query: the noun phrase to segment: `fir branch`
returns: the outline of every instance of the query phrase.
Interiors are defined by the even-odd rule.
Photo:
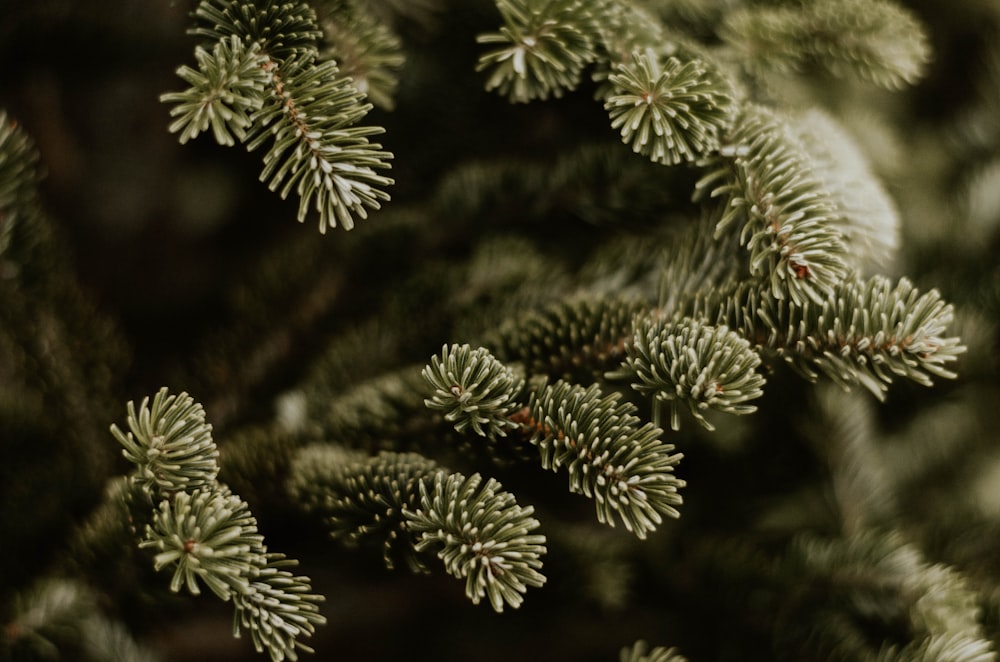
[[[419,484],[441,471],[433,461],[414,453],[381,453],[373,457],[326,444],[316,444],[302,449],[295,455],[289,473],[289,491],[303,507],[322,516],[333,538],[352,545],[361,545],[371,542],[381,545],[386,568],[393,569],[401,558],[412,572],[427,572],[427,566],[415,549],[415,538],[408,528],[404,510],[415,510],[421,506]]]
[[[479,474],[468,476],[439,472],[430,480],[420,482],[421,505],[416,511],[404,510],[408,528],[417,538],[416,549],[420,551],[437,549],[437,556],[444,562],[446,570],[455,577],[466,579],[466,595],[477,605],[485,596],[495,611],[502,612],[505,605],[518,608],[528,587],[540,587],[547,580],[539,571],[542,565],[541,557],[545,552],[545,536],[530,533],[539,527],[539,522],[532,517],[533,507],[520,507],[509,492],[503,491],[499,482],[490,478],[484,485]]]
[[[325,8],[319,20],[324,36],[324,40],[319,52],[320,59],[336,61],[342,75],[350,78],[359,92],[367,97],[377,107],[392,111],[394,104],[394,94],[399,82],[398,73],[404,62],[401,39],[384,23],[359,2],[347,2],[336,0],[325,3]]]
[[[39,164],[39,155],[32,139],[5,110],[0,109],[0,259],[5,259],[17,229],[28,219],[40,213],[40,203],[38,195],[38,189],[42,176]],[[4,263],[0,261],[0,279],[4,274]]]
[[[322,36],[314,10],[305,2],[277,0],[202,0],[193,13],[197,23],[189,32],[194,35],[204,37],[211,42],[220,42],[235,35],[248,45],[257,44],[261,53],[271,58],[281,60],[291,57],[314,56],[317,52],[317,42]]]
[[[498,352],[504,360],[521,362],[530,374],[543,374],[558,378],[593,378],[618,366],[625,357],[627,340],[631,337],[635,318],[647,307],[636,300],[608,296],[598,298],[580,297],[552,305],[546,309],[526,315],[501,329]]]
[[[641,640],[636,642],[631,646],[624,647],[620,652],[619,657],[619,662],[687,662],[687,658],[680,654],[676,648],[657,647],[651,648],[647,642]]]
[[[868,273],[885,272],[887,263],[891,262],[898,245],[900,220],[896,205],[880,182],[858,144],[833,117],[817,108],[791,116],[789,126],[808,154],[813,172],[824,184],[836,209],[835,224],[850,249],[843,257],[854,270]]]
[[[198,66],[197,70],[185,65],[177,69],[177,75],[191,87],[181,92],[166,93],[160,96],[160,102],[175,104],[169,113],[176,118],[167,129],[172,133],[180,133],[179,141],[182,145],[211,127],[216,142],[225,146],[233,146],[236,140],[243,141],[251,124],[251,117],[262,105],[266,89],[270,83],[270,75],[264,66],[268,58],[260,53],[257,42],[245,47],[238,35],[217,41],[210,52],[200,46],[194,51]]]
[[[170,565],[175,570],[169,587],[176,593],[184,585],[192,595],[200,595],[199,578],[222,600],[228,600],[234,593],[246,593],[249,589],[248,578],[255,567],[264,565],[263,536],[258,533],[256,523],[246,503],[226,487],[218,487],[177,493],[173,497],[162,500],[139,546],[157,551],[154,563],[157,572]]]
[[[772,69],[782,73],[801,71],[809,64],[819,64],[838,77],[852,76],[888,89],[897,89],[919,80],[930,57],[928,40],[924,29],[908,10],[889,0],[810,0],[801,5],[779,6],[763,5],[747,6],[727,14],[720,35],[736,51],[738,60],[751,69]]]
[[[372,108],[348,78],[341,75],[334,61],[318,62],[318,40],[322,35],[313,10],[305,3],[264,0],[258,3],[235,0],[203,0],[193,13],[198,23],[190,32],[213,40],[212,55],[198,47],[199,72],[184,67],[179,72],[192,86],[187,90],[162,96],[164,101],[179,103],[172,113],[183,116],[171,125],[171,131],[181,131],[181,143],[211,126],[219,143],[232,144],[234,138],[244,141],[251,152],[270,142],[260,179],[285,199],[294,189],[300,200],[297,216],[301,223],[312,208],[319,214],[320,233],[339,224],[348,230],[389,197],[382,188],[394,182],[375,171],[387,168],[392,155],[367,139],[384,131],[381,127],[355,125]]]
[[[700,193],[711,189],[711,197],[724,196],[721,218],[717,226],[717,235],[734,224],[740,227],[740,241],[749,251],[749,274],[762,280],[765,287],[777,298],[789,296],[799,305],[808,299],[818,302],[848,275],[845,261],[846,245],[835,224],[836,207],[820,180],[812,172],[808,158],[780,115],[759,106],[747,105],[738,115],[720,156],[704,164],[712,169],[696,186]]]
[[[293,58],[280,64],[272,60],[268,65],[273,77],[275,93],[253,117],[254,128],[248,138],[248,149],[252,151],[273,140],[264,158],[265,166],[260,178],[284,198],[294,189],[300,198],[298,221],[303,222],[311,204],[319,214],[321,234],[338,223],[347,230],[354,228],[354,214],[365,219],[369,209],[380,209],[380,200],[389,200],[389,195],[377,187],[393,184],[390,178],[377,174],[376,169],[387,168],[391,153],[381,151],[381,145],[369,142],[367,137],[384,132],[380,127],[353,126],[371,107],[362,103],[362,96],[347,78],[339,77],[336,65],[329,61],[317,64]]]
[[[239,637],[243,628],[249,630],[256,652],[268,651],[273,662],[298,659],[297,651],[315,652],[301,640],[313,634],[317,625],[325,624],[326,620],[319,612],[319,604],[324,598],[311,592],[311,583],[308,577],[296,576],[283,568],[293,566],[298,563],[277,553],[267,553],[265,566],[255,570],[247,591],[234,594],[234,634]]]
[[[297,658],[296,649],[310,650],[296,637],[312,635],[315,625],[326,622],[315,605],[324,598],[311,593],[309,578],[295,577],[277,567],[296,563],[268,551],[247,503],[218,480],[218,454],[202,406],[184,393],[174,397],[163,387],[151,401],[145,397],[137,414],[133,401],[127,404],[129,434],[112,425],[111,432],[125,447],[125,455],[138,466],[120,495],[127,500],[133,521],[149,520],[138,547],[156,550],[155,569],[174,568],[170,588],[177,593],[183,585],[194,595],[199,594],[201,581],[223,600],[234,599],[235,609],[234,634],[238,636],[241,627],[250,628],[258,652],[266,648],[274,662]],[[142,511],[152,508],[152,515]]]
[[[704,298],[693,306],[694,314],[734,328],[765,352],[781,357],[807,379],[815,381],[821,373],[846,388],[860,383],[881,400],[894,376],[904,377],[924,386],[932,385],[932,377],[953,378],[957,375],[947,367],[966,349],[958,337],[945,336],[954,316],[953,307],[942,300],[937,289],[922,293],[906,278],[894,284],[888,277],[876,276],[867,280],[848,278],[818,304],[807,302],[800,307],[744,284],[730,296]]]
[[[603,105],[610,114],[612,129],[620,129],[623,142],[632,146],[634,152],[648,156],[652,161],[670,165],[693,161],[718,148],[720,135],[731,121],[733,94],[725,79],[702,61],[694,59],[682,62],[678,57],[670,56],[661,64],[658,53],[650,49],[634,54],[630,62],[619,64],[608,78],[613,90]]]
[[[445,412],[444,417],[460,432],[470,428],[478,435],[494,439],[498,436],[506,436],[507,429],[516,425],[507,417],[521,407],[515,400],[524,387],[524,379],[499,361],[485,348],[472,349],[469,345],[444,345],[440,357],[434,356],[422,372],[424,379],[433,390],[432,396],[424,401],[428,408]]]
[[[163,387],[150,402],[148,397],[143,399],[137,412],[133,400],[127,404],[127,422],[130,432],[126,433],[113,424],[110,431],[124,448],[122,454],[136,466],[136,481],[148,493],[168,493],[209,487],[214,484],[219,471],[218,450],[211,436],[212,426],[205,422],[205,409],[186,393],[172,395]]]
[[[634,404],[620,401],[620,393],[603,395],[596,384],[588,388],[560,381],[550,385],[546,384],[532,392],[528,406],[513,416],[540,451],[543,468],[556,471],[564,465],[568,470],[570,491],[594,498],[599,522],[614,526],[617,518],[638,538],[644,538],[662,522],[663,516],[680,517],[676,507],[683,502],[678,490],[686,484],[672,473],[682,454],[671,454],[674,446],[660,441],[661,429],[649,423],[640,425]]]
[[[631,385],[640,392],[671,404],[671,427],[675,430],[680,428],[679,406],[683,403],[697,420],[708,430],[715,429],[704,417],[703,412],[709,409],[740,415],[753,413],[757,406],[746,403],[761,396],[765,380],[756,370],[762,360],[747,340],[725,326],[712,326],[690,319],[674,321],[656,316],[646,316],[637,323],[633,342],[628,344],[627,370],[639,380]]]
[[[485,86],[487,90],[497,90],[514,102],[526,102],[551,96],[560,97],[565,92],[576,88],[580,81],[583,68],[596,59],[595,42],[596,25],[586,2],[579,0],[496,0],[505,24],[498,33],[483,34],[477,37],[477,43],[494,45],[493,49],[480,56],[476,71],[490,70]]]

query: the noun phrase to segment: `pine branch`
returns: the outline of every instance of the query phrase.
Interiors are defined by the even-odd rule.
[[[652,161],[670,165],[694,161],[717,149],[720,135],[732,120],[733,93],[725,79],[701,60],[693,59],[685,61],[671,55],[661,63],[659,55],[651,49],[634,54],[630,62],[619,64],[608,79],[612,89],[604,105],[610,116],[612,129],[620,129],[622,141],[632,146],[634,152],[648,156]]]
[[[672,473],[683,455],[670,453],[675,447],[660,441],[661,429],[649,423],[640,425],[634,404],[620,401],[620,393],[603,395],[596,384],[587,388],[560,381],[550,385],[544,385],[532,392],[528,406],[513,417],[539,449],[543,468],[555,470],[565,466],[569,475],[569,490],[594,499],[599,522],[614,526],[619,519],[628,530],[643,539],[662,522],[663,516],[680,517],[676,507],[683,502],[677,491],[686,484]]]
[[[417,510],[404,510],[408,529],[417,536],[416,551],[436,550],[447,571],[455,577],[466,579],[466,595],[477,605],[485,596],[495,611],[502,612],[505,605],[515,608],[520,606],[527,587],[541,587],[547,579],[539,571],[542,565],[541,557],[545,552],[545,536],[530,533],[540,525],[532,516],[533,507],[520,507],[511,493],[502,490],[499,482],[490,478],[484,485],[479,474],[466,477],[460,474],[439,472],[430,480],[419,482],[421,504]]]
[[[497,90],[515,103],[562,96],[564,92],[575,89],[581,80],[583,68],[595,60],[596,25],[587,4],[581,0],[497,0],[497,6],[505,22],[498,33],[483,34],[477,37],[477,43],[492,45],[492,49],[481,56],[477,65],[477,71],[489,70],[486,86],[487,90]]]
[[[895,255],[899,238],[900,219],[894,202],[880,182],[858,144],[833,117],[818,109],[812,109],[790,117],[790,127],[810,157],[810,165],[817,178],[823,182],[837,211],[834,223],[850,249],[843,257],[853,270],[865,273],[886,273],[886,266]]]
[[[390,185],[392,180],[376,173],[377,169],[387,168],[391,153],[381,151],[381,145],[369,142],[367,137],[384,132],[380,127],[353,126],[371,107],[362,103],[362,96],[346,78],[339,77],[336,65],[331,61],[315,64],[307,60],[290,59],[279,65],[272,60],[267,66],[273,75],[275,93],[253,117],[254,126],[248,137],[248,149],[252,151],[273,140],[265,156],[261,180],[284,198],[294,189],[300,199],[298,219],[302,223],[312,207],[319,213],[321,234],[338,223],[348,231],[354,227],[354,214],[365,219],[369,209],[380,209],[380,200],[389,200],[389,195],[377,187]]]
[[[496,359],[484,348],[473,349],[468,345],[445,345],[440,356],[432,357],[431,362],[422,372],[424,379],[433,390],[432,396],[424,401],[426,406],[433,410],[443,411],[445,420],[452,422],[459,433],[469,428],[479,435],[494,439],[498,436],[506,436],[507,430],[516,425],[509,419],[510,414],[521,407],[515,400],[523,388],[524,380]]]
[[[166,389],[161,389],[150,403],[149,398],[144,398],[137,412],[133,402],[129,402],[127,408],[129,433],[122,432],[116,425],[111,425],[111,432],[123,447],[123,456],[137,466],[136,482],[151,494],[176,492],[209,487],[215,483],[219,471],[218,450],[211,436],[212,425],[205,423],[205,409],[187,394],[169,395]]]
[[[777,298],[789,297],[799,305],[808,299],[819,302],[848,274],[845,262],[846,246],[835,222],[836,208],[822,182],[813,174],[808,158],[780,115],[760,106],[748,105],[739,112],[720,156],[704,164],[714,169],[696,185],[700,192],[711,190],[711,197],[724,196],[722,216],[717,225],[718,234],[734,224],[740,228],[740,241],[749,252],[749,273],[756,278]]]
[[[15,233],[23,233],[23,225],[41,213],[38,189],[42,176],[39,164],[39,155],[32,139],[5,110],[0,110],[0,276],[14,267],[19,260],[15,257],[12,265],[10,253]]]
[[[184,585],[192,595],[199,595],[202,582],[222,600],[233,599],[235,608],[234,634],[238,636],[242,627],[250,629],[258,653],[266,649],[274,662],[297,659],[297,649],[310,650],[299,638],[313,634],[315,626],[325,622],[316,605],[324,598],[311,593],[310,581],[277,568],[295,563],[268,551],[247,503],[218,481],[218,452],[211,438],[211,426],[205,423],[204,408],[185,393],[173,396],[163,387],[150,402],[146,397],[137,411],[133,402],[127,404],[129,434],[112,425],[112,434],[125,448],[124,455],[138,467],[129,479],[137,494],[146,496],[128,504],[137,510],[131,517],[137,521],[149,520],[138,547],[157,551],[153,564],[157,571],[172,567],[171,591],[178,592]],[[138,509],[153,506],[152,516]]]
[[[636,642],[631,646],[626,647],[621,650],[619,656],[619,662],[687,662],[687,658],[680,654],[676,648],[657,647],[651,648],[647,642],[641,640]]]
[[[234,594],[234,634],[239,637],[243,628],[249,630],[256,652],[269,652],[273,661],[296,660],[298,651],[315,652],[301,640],[313,634],[316,626],[324,624],[326,620],[319,612],[319,603],[323,600],[322,596],[311,593],[311,583],[308,577],[297,576],[282,568],[296,565],[295,561],[287,559],[281,554],[267,553],[266,564],[255,571],[248,591]]]
[[[932,377],[953,378],[957,375],[947,367],[966,350],[958,337],[945,335],[954,318],[954,308],[942,300],[937,289],[922,293],[906,278],[894,283],[883,275],[865,280],[849,277],[818,305],[808,302],[798,306],[786,299],[777,299],[745,283],[730,295],[705,297],[692,307],[693,316],[708,319],[736,330],[758,347],[762,353],[782,358],[807,379],[814,382],[821,373],[845,388],[860,384],[882,400],[894,376],[904,377],[924,386],[932,385]]]
[[[261,52],[271,58],[281,60],[292,57],[314,57],[317,52],[317,40],[322,37],[313,8],[307,2],[275,0],[202,0],[193,12],[196,24],[188,33],[206,38],[211,44],[236,36],[246,44],[256,44]]]
[[[319,18],[319,23],[324,35],[324,40],[319,52],[320,59],[336,61],[342,75],[350,78],[360,93],[366,96],[377,107],[392,111],[394,104],[394,94],[399,82],[398,73],[404,62],[401,40],[391,29],[367,8],[363,2],[344,0],[329,0],[324,3]]]
[[[178,118],[167,127],[171,133],[179,133],[179,143],[184,144],[210,128],[217,143],[226,146],[233,146],[237,140],[243,141],[252,122],[252,115],[262,106],[266,88],[270,85],[270,76],[264,66],[268,58],[260,53],[258,43],[251,43],[247,48],[238,35],[217,41],[210,52],[199,46],[195,51],[198,69],[183,65],[177,71],[177,75],[191,86],[186,91],[162,94],[161,102],[174,104],[169,114]]]
[[[818,64],[837,77],[851,76],[890,89],[898,89],[919,79],[929,59],[928,39],[923,28],[908,10],[889,0],[810,0],[801,5],[781,6],[760,5],[741,8],[727,14],[720,36],[736,51],[735,58],[751,69],[771,69],[781,73],[803,71],[808,64]]]
[[[328,527],[331,537],[351,545],[374,543],[381,546],[386,567],[394,569],[401,559],[412,572],[428,571],[425,561],[416,550],[414,536],[409,530],[404,511],[420,508],[419,482],[430,479],[441,470],[433,461],[414,453],[381,453],[373,457],[327,444],[316,444],[302,449],[295,455],[289,473],[289,492],[304,508],[321,516]]]
[[[646,316],[637,323],[633,342],[628,344],[627,370],[638,379],[633,388],[660,401],[669,401],[671,408],[671,426],[675,431],[680,427],[679,406],[683,403],[697,420],[709,430],[715,429],[701,413],[709,409],[737,415],[753,413],[757,406],[745,403],[761,396],[764,379],[756,370],[762,360],[747,340],[725,326],[712,326],[690,319],[671,321],[664,318]]]
[[[170,498],[162,499],[139,547],[156,550],[154,565],[157,572],[168,566],[175,570],[169,587],[176,593],[184,586],[193,595],[200,595],[199,579],[222,600],[227,600],[235,593],[246,593],[249,589],[248,579],[254,568],[264,565],[263,536],[258,533],[256,523],[246,503],[226,487],[192,490],[191,492],[179,491]]]
[[[226,146],[240,139],[252,152],[268,143],[261,180],[285,199],[293,190],[300,199],[297,217],[301,223],[312,209],[318,212],[320,232],[339,224],[349,231],[355,224],[355,217],[366,218],[369,210],[378,208],[389,196],[382,188],[394,182],[376,171],[388,167],[392,155],[367,139],[384,131],[380,127],[356,125],[371,108],[362,94],[331,60],[319,61],[318,41],[322,35],[314,11],[302,1],[279,4],[276,0],[203,0],[193,13],[198,23],[190,32],[211,39],[211,55],[205,47],[196,48],[199,70],[184,66],[177,72],[190,86],[186,91],[164,94],[160,100],[176,104],[170,114],[181,117],[169,126],[172,132],[180,131],[182,144],[212,126],[216,140]]]
[[[625,357],[627,340],[631,337],[635,318],[646,310],[646,306],[635,300],[609,296],[599,298],[585,297],[574,298],[527,315],[501,329],[498,353],[505,361],[516,361],[522,363],[530,374],[541,374],[557,378],[593,378],[619,366]]]
[[[411,453],[384,453],[371,457],[324,444],[300,450],[293,464],[289,488],[294,496],[308,509],[324,516],[333,537],[352,544],[377,543],[382,547],[386,566],[392,569],[401,558],[413,572],[427,572],[424,552],[436,550],[450,575],[466,579],[466,595],[477,605],[485,596],[496,611],[501,612],[506,604],[517,609],[528,586],[541,586],[545,579],[538,571],[544,551],[545,536],[529,534],[538,526],[530,507],[523,508],[491,478],[484,486],[478,473],[471,477],[445,471],[427,458]]]

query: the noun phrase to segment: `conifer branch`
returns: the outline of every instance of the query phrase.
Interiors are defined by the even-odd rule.
[[[246,503],[227,488],[197,489],[190,492],[181,491],[161,501],[139,547],[157,551],[154,563],[157,572],[170,565],[175,571],[169,587],[177,593],[184,585],[192,595],[200,595],[199,578],[222,600],[228,600],[234,593],[246,593],[249,589],[248,579],[254,568],[264,565],[263,536],[258,533],[256,523]]]
[[[32,139],[5,110],[0,109],[0,261],[0,271],[8,257],[8,251],[16,231],[26,220],[39,213],[38,187],[41,180],[41,172],[39,164],[39,155]]]
[[[351,545],[364,545],[372,542],[382,547],[383,557],[387,568],[394,569],[401,558],[412,572],[424,572],[428,570],[425,560],[417,553],[413,534],[409,531],[404,511],[420,508],[419,482],[430,479],[441,470],[434,461],[414,453],[381,453],[373,457],[327,444],[316,444],[302,449],[296,453],[289,471],[289,490],[305,508],[322,516],[333,538]]]
[[[369,11],[362,2],[347,2],[343,0],[333,0],[323,3],[323,8],[319,15],[319,24],[325,37],[319,51],[319,59],[336,61],[342,76],[349,77],[360,93],[364,95],[377,107],[392,111],[394,104],[394,94],[399,81],[398,72],[404,62],[401,40],[388,26]]]
[[[323,598],[312,593],[309,578],[294,576],[278,567],[296,563],[268,551],[247,503],[218,481],[218,453],[202,406],[185,393],[173,396],[163,387],[151,401],[145,397],[137,411],[133,402],[127,404],[129,434],[112,425],[111,432],[125,448],[124,455],[138,467],[129,480],[145,498],[130,501],[134,521],[148,521],[138,547],[157,551],[153,566],[158,570],[173,568],[170,589],[177,593],[184,585],[194,596],[200,593],[199,581],[207,586],[222,600],[233,599],[235,608],[234,634],[238,636],[241,628],[250,628],[257,651],[267,650],[274,662],[297,659],[297,650],[310,650],[299,638],[313,634],[316,625],[326,622],[316,606]],[[151,515],[137,509],[153,506]]]
[[[544,468],[556,471],[565,465],[568,473],[570,491],[595,499],[598,521],[614,526],[619,519],[629,531],[642,539],[662,522],[663,516],[678,517],[682,499],[678,491],[686,482],[673,475],[674,468],[683,456],[671,453],[675,446],[660,441],[661,429],[649,423],[640,425],[634,404],[620,401],[620,393],[603,395],[596,384],[588,388],[559,381],[534,390],[527,407],[513,417],[538,448]]]
[[[285,199],[293,190],[300,199],[297,217],[301,223],[313,209],[319,214],[320,233],[339,224],[348,230],[389,197],[383,188],[393,183],[391,178],[378,174],[393,156],[368,138],[383,132],[381,127],[356,125],[372,107],[349,79],[341,74],[333,60],[319,60],[318,40],[323,36],[313,9],[303,2],[279,3],[275,0],[203,0],[193,12],[197,22],[191,33],[211,40],[211,53],[200,45],[196,50],[199,70],[183,66],[177,73],[191,86],[185,91],[161,95],[162,101],[176,104],[170,114],[180,116],[170,127],[185,142],[211,126],[216,140],[226,146],[240,139],[252,152],[268,143],[261,180]]]
[[[216,43],[210,53],[199,45],[195,51],[198,69],[182,65],[176,74],[191,86],[186,91],[162,94],[161,102],[175,104],[169,114],[178,118],[167,127],[171,133],[179,133],[179,141],[182,145],[210,128],[217,143],[226,146],[233,146],[237,140],[243,141],[252,122],[252,114],[260,108],[263,102],[265,88],[270,84],[270,77],[264,65],[268,59],[259,53],[259,46],[255,43],[245,48],[239,36],[233,35]]]
[[[948,367],[966,350],[958,337],[945,335],[954,318],[953,307],[941,299],[937,289],[921,293],[907,278],[894,283],[885,276],[875,276],[867,280],[848,278],[818,304],[807,302],[800,306],[745,285],[723,300],[708,296],[694,305],[695,315],[704,314],[707,318],[735,329],[765,352],[781,357],[807,379],[816,380],[821,373],[844,387],[861,384],[881,400],[894,376],[904,377],[924,386],[932,385],[932,377],[953,378],[957,375]]]
[[[694,320],[669,321],[663,318],[646,316],[637,323],[633,342],[628,344],[627,369],[638,379],[633,388],[660,401],[669,401],[671,409],[671,427],[675,430],[680,428],[679,406],[683,403],[697,420],[709,430],[715,429],[704,417],[703,412],[709,409],[738,415],[753,413],[757,406],[746,403],[761,396],[764,379],[756,370],[762,360],[747,340],[725,326],[710,326]]]
[[[256,44],[261,52],[271,58],[281,60],[291,57],[314,56],[317,52],[317,42],[322,36],[314,10],[308,3],[297,0],[290,1],[276,0],[202,0],[192,13],[196,23],[188,32],[214,43],[235,36],[247,44]]]
[[[414,572],[428,571],[424,552],[435,550],[450,574],[466,580],[466,595],[477,605],[485,596],[496,611],[501,612],[505,605],[518,608],[528,586],[542,586],[541,557],[545,552],[545,537],[529,533],[540,525],[531,515],[534,509],[518,507],[513,496],[492,479],[483,484],[479,473],[468,478],[458,473],[450,473],[418,454],[385,452],[373,457],[327,445],[317,445],[301,450],[293,463],[289,488],[310,509],[324,516],[333,537],[352,544],[380,543],[387,567],[393,568],[401,557]]]
[[[818,64],[837,77],[851,76],[890,89],[898,89],[919,79],[929,59],[928,41],[923,27],[908,10],[889,0],[810,0],[800,5],[760,5],[743,7],[727,14],[720,36],[736,51],[738,60],[752,69],[772,69],[778,72],[802,71],[807,65]]]
[[[500,483],[491,478],[484,485],[479,474],[466,477],[461,474],[439,472],[430,480],[419,482],[421,504],[417,510],[405,510],[408,529],[417,536],[416,550],[436,550],[450,575],[466,579],[466,595],[477,605],[485,596],[495,611],[502,612],[505,605],[515,608],[520,607],[527,587],[541,587],[547,579],[538,571],[542,566],[541,556],[545,553],[545,536],[530,533],[540,525],[532,516],[534,508],[518,506],[512,494],[502,490]]]
[[[619,656],[619,662],[687,662],[687,658],[680,654],[676,648],[656,647],[651,648],[647,642],[641,640],[636,642],[631,646],[626,647],[621,650]]]
[[[733,94],[725,79],[702,61],[695,59],[684,61],[671,55],[661,63],[659,55],[651,49],[633,54],[629,62],[618,64],[608,79],[612,89],[604,105],[610,116],[612,129],[620,129],[622,141],[632,146],[634,152],[648,156],[652,161],[670,165],[693,161],[718,148],[720,135],[731,122]]]
[[[740,227],[740,241],[749,251],[749,273],[760,280],[775,298],[789,297],[799,305],[807,300],[819,301],[847,276],[844,240],[835,223],[836,207],[820,180],[816,178],[800,145],[777,114],[760,106],[748,105],[739,113],[720,156],[707,164],[713,170],[696,185],[699,192],[710,191],[711,197],[724,196],[722,215],[717,225],[717,235],[733,225]]]
[[[487,90],[497,90],[514,102],[526,102],[551,96],[560,97],[565,92],[576,88],[580,81],[584,67],[596,59],[595,42],[596,26],[587,4],[579,0],[497,0],[497,6],[505,22],[498,33],[483,34],[477,37],[478,43],[493,45],[492,49],[481,56],[477,65],[477,71],[489,70],[486,86]]]
[[[426,407],[445,412],[444,418],[455,425],[459,433],[470,427],[478,435],[494,439],[498,436],[505,436],[507,430],[515,425],[508,417],[521,406],[515,400],[523,388],[524,380],[499,361],[485,348],[472,349],[469,345],[445,345],[440,357],[434,356],[422,372],[425,381],[433,388],[433,396],[425,401]]]
[[[313,649],[301,640],[313,634],[316,626],[325,623],[326,619],[319,612],[319,604],[324,598],[311,592],[311,583],[308,577],[294,575],[283,568],[296,565],[295,561],[285,558],[283,554],[267,553],[266,564],[255,569],[249,590],[234,594],[234,634],[239,637],[243,629],[249,630],[256,652],[269,652],[272,661],[297,660],[299,650],[312,653]]]
[[[376,209],[390,196],[378,187],[392,184],[391,178],[377,174],[376,169],[387,168],[391,153],[381,151],[381,145],[369,142],[367,137],[384,132],[380,127],[353,126],[371,107],[361,103],[363,97],[347,78],[339,77],[336,65],[331,60],[317,64],[297,59],[290,59],[281,64],[271,61],[264,66],[272,72],[275,93],[255,115],[247,146],[252,151],[273,140],[264,157],[265,166],[260,178],[284,199],[293,189],[300,198],[298,221],[303,222],[311,207],[320,214],[320,233],[339,224],[347,230],[354,228],[354,217],[367,218],[368,209]]]
[[[630,338],[635,320],[648,307],[636,300],[608,296],[597,298],[575,298],[527,315],[501,329],[498,352],[504,360],[521,362],[531,374],[543,374],[551,377],[568,379],[598,376],[619,366],[625,357],[626,341]]]
[[[812,109],[789,117],[789,125],[808,155],[812,171],[824,184],[836,209],[834,223],[849,248],[844,258],[851,268],[862,273],[884,273],[897,248],[900,222],[896,205],[879,180],[858,144],[832,116],[818,109]]]
[[[123,456],[136,466],[135,482],[146,491],[152,494],[188,491],[209,487],[215,483],[219,471],[218,450],[211,436],[212,426],[207,423],[204,408],[187,394],[173,395],[162,389],[151,400],[144,398],[137,412],[133,402],[127,404],[127,420],[129,432],[124,432],[115,425],[111,425],[111,432],[123,447]]]

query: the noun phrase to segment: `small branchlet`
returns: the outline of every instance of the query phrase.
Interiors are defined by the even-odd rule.
[[[580,0],[500,0],[497,5],[504,19],[504,25],[499,32],[480,35],[476,40],[481,44],[489,44],[494,48],[480,56],[477,71],[489,70],[486,86],[487,90],[497,90],[514,102],[526,102],[551,96],[560,97],[565,92],[576,88],[581,79],[583,68],[596,59],[595,42],[597,27],[584,2]]]
[[[424,401],[428,408],[445,412],[444,416],[460,433],[470,428],[477,434],[492,439],[506,435],[507,430],[515,426],[508,416],[522,406],[515,400],[524,387],[524,380],[511,369],[499,361],[485,348],[474,349],[467,345],[443,346],[441,355],[432,357],[431,362],[423,371],[423,377],[433,390],[432,396]]]
[[[542,566],[541,556],[546,553],[545,536],[531,533],[540,523],[532,517],[533,507],[520,507],[511,493],[502,490],[501,484],[492,478],[483,483],[479,473],[465,478],[462,474],[438,472],[433,479],[419,482],[421,501],[419,509],[404,511],[409,530],[417,536],[416,550],[436,550],[450,575],[466,579],[466,594],[476,605],[485,597],[495,611],[502,612],[505,605],[518,608],[528,587],[540,587],[547,580],[539,571]]]
[[[652,161],[670,165],[694,161],[718,148],[720,135],[732,120],[733,94],[730,86],[724,78],[704,62],[694,59],[684,61],[671,55],[661,63],[659,55],[650,49],[644,52],[634,54],[630,62],[619,64],[609,78],[613,90],[605,102],[605,109],[609,112],[612,129],[620,129],[623,142],[630,144],[635,152],[648,156]]]
[[[678,490],[686,484],[672,473],[683,455],[672,453],[674,446],[660,441],[662,429],[649,423],[641,424],[631,403],[620,401],[620,393],[603,395],[596,384],[586,388],[560,381],[550,385],[544,385],[532,393],[529,405],[515,416],[532,443],[539,448],[543,468],[555,471],[565,466],[569,475],[569,490],[594,499],[599,522],[614,526],[617,519],[637,537],[643,538],[661,524],[664,516],[679,517],[677,507],[683,502]]]
[[[257,532],[256,522],[245,502],[227,488],[221,486],[215,489],[197,489],[191,492],[178,492],[171,498],[162,500],[139,547],[152,549],[157,552],[153,563],[157,571],[171,565],[175,571],[169,588],[176,593],[184,585],[192,595],[200,595],[199,578],[222,600],[228,600],[233,594],[247,592],[252,569],[264,564],[263,536]]]
[[[761,358],[747,340],[724,326],[711,326],[692,319],[669,321],[647,316],[637,324],[634,340],[628,347],[627,370],[637,378],[633,388],[658,400],[669,402],[671,407],[671,426],[675,431],[680,427],[679,406],[683,403],[700,423],[709,430],[714,429],[702,413],[710,409],[732,414],[748,414],[756,411],[756,406],[746,403],[761,396],[765,378],[757,371]]]
[[[123,447],[123,455],[136,466],[135,482],[149,493],[171,493],[209,487],[215,483],[219,472],[218,450],[212,438],[212,426],[205,422],[205,409],[186,393],[171,395],[164,387],[153,398],[151,404],[148,397],[143,399],[137,411],[133,401],[127,404],[127,422],[130,432],[126,433],[113,424],[110,431]]]

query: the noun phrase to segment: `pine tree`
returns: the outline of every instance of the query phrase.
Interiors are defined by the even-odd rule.
[[[994,660],[1000,641],[1000,500],[996,495],[994,320],[1000,319],[993,249],[998,233],[1000,11],[985,6],[858,0],[776,2],[607,0],[194,0],[139,10],[53,1],[1,9],[0,50],[24,64],[0,98],[0,439],[4,455],[0,508],[0,651],[5,659],[386,659],[419,654],[440,659],[707,659]],[[975,67],[958,58],[950,40],[976,34]],[[151,112],[139,120],[121,100],[138,90]],[[74,139],[73,122],[86,123],[97,143]],[[90,106],[71,110],[60,95],[82,94]],[[151,199],[130,202],[143,176]],[[112,237],[69,223],[80,216]],[[193,633],[210,626],[212,646]],[[134,141],[119,116],[136,121]]]

